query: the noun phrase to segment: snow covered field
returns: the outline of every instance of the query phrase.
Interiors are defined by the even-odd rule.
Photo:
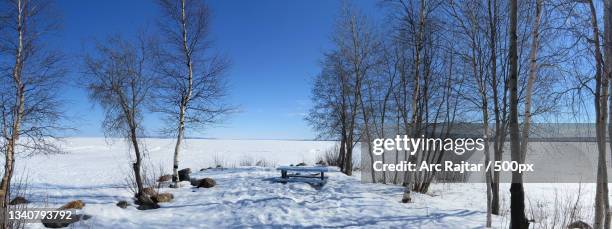
[[[317,155],[333,146],[335,142],[263,140],[187,140],[181,159],[181,168],[189,167],[193,170],[192,178],[213,177],[218,185],[210,189],[197,189],[187,185],[179,189],[162,189],[174,194],[175,199],[169,203],[161,203],[161,209],[141,211],[132,206],[122,209],[114,205],[121,200],[131,201],[131,193],[125,188],[124,179],[130,173],[128,161],[129,154],[127,146],[120,140],[110,145],[102,138],[70,138],[63,144],[67,154],[26,158],[18,158],[16,179],[27,177],[29,188],[27,198],[34,201],[33,206],[58,207],[71,200],[80,199],[86,203],[83,212],[92,216],[90,220],[73,225],[78,228],[230,228],[244,227],[267,228],[308,227],[425,228],[482,228],[485,221],[485,186],[481,184],[435,184],[428,195],[413,194],[413,203],[405,204],[400,203],[403,188],[397,186],[361,183],[359,177],[349,177],[337,172],[328,173],[329,181],[320,190],[306,183],[274,183],[269,179],[281,176],[274,168],[250,167],[240,167],[240,161],[249,157],[254,161],[265,159],[278,165],[304,162],[312,164]],[[555,200],[577,192],[576,185],[526,184],[526,190],[529,204],[550,210]],[[151,168],[170,170],[172,139],[147,139],[148,163]],[[591,209],[593,185],[582,185],[584,209]],[[508,185],[502,185],[502,208],[508,208]],[[508,220],[504,217],[494,217],[494,227],[502,227]],[[198,170],[213,166],[221,162],[227,169]],[[33,228],[42,228],[42,224],[28,224]]]

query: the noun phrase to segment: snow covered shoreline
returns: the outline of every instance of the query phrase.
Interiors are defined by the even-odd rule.
[[[120,140],[108,146],[104,138],[70,138],[63,144],[67,154],[48,156],[39,156],[18,160],[16,179],[27,177],[29,187],[27,198],[33,201],[32,206],[57,207],[69,201],[79,199],[86,203],[83,213],[93,215],[90,219],[75,227],[98,228],[231,228],[249,227],[260,228],[345,227],[392,228],[482,228],[485,222],[485,188],[483,184],[434,184],[429,194],[414,194],[412,203],[403,205],[400,201],[404,189],[399,186],[361,183],[358,176],[349,177],[338,172],[325,173],[331,178],[320,190],[305,183],[273,183],[270,178],[280,177],[280,173],[271,167],[246,167],[238,165],[241,158],[248,157],[273,161],[278,165],[305,162],[311,164],[319,153],[333,146],[334,142],[258,140],[187,140],[181,160],[182,168],[190,167],[195,178],[213,177],[218,185],[210,189],[197,189],[187,185],[178,189],[165,188],[161,191],[174,193],[174,200],[168,203],[162,203],[160,209],[144,211],[137,210],[134,205],[122,210],[114,204],[121,200],[131,201],[131,194],[124,184],[125,175],[130,173],[128,161],[128,148]],[[555,200],[553,193],[558,192],[560,197],[575,191],[577,185],[551,184],[526,184],[527,196],[532,205],[549,203]],[[155,169],[162,168],[169,172],[171,154],[172,140],[160,139],[146,139],[149,166]],[[582,186],[584,209],[590,209],[592,200],[591,183]],[[504,217],[494,217],[493,227],[503,227],[508,220]],[[502,208],[507,208],[508,188],[502,185]],[[215,162],[223,162],[226,169],[210,169],[200,172],[201,168],[214,167]],[[42,224],[28,224],[32,228],[42,228]]]

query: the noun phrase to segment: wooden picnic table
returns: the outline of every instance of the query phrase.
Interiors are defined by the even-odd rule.
[[[325,179],[324,173],[329,171],[327,167],[325,166],[281,166],[276,169],[281,171],[281,178],[286,179],[290,177],[295,177],[314,178],[319,177],[319,176],[315,176],[301,175],[299,172],[315,172],[316,174],[320,174],[320,177],[321,181]],[[299,174],[289,174],[288,171],[298,172],[298,173]]]

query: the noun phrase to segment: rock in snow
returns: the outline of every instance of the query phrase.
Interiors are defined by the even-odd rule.
[[[18,196],[16,197],[8,203],[10,204],[8,205],[12,205],[25,204],[29,203],[29,201],[23,197],[22,196]]]
[[[42,223],[45,227],[50,228],[63,228],[67,227],[71,224],[75,223],[82,220],[87,220],[91,218],[92,216],[85,214],[75,214],[77,215],[72,215],[70,220],[63,221],[61,222],[46,220],[41,220]]]
[[[81,220],[86,220],[92,217],[90,215],[82,214],[73,214],[75,215],[71,215],[69,219],[61,220],[42,219],[41,222],[45,227],[50,228],[62,228],[67,227],[71,224],[77,222]],[[64,210],[83,209],[85,205],[84,201],[78,200],[74,200],[76,201],[71,201],[57,209],[60,210]]]
[[[178,173],[179,177],[179,181],[189,181],[190,179],[191,169],[189,168],[184,168],[186,169],[179,170]]]
[[[412,202],[412,200],[410,191],[404,191],[402,198],[402,203],[408,203]]]
[[[126,201],[124,200],[120,200],[122,201],[119,201],[116,205],[121,208],[123,209],[127,208],[130,204]]]
[[[582,221],[575,221],[567,226],[568,229],[592,229],[592,227],[588,224]]]
[[[200,188],[211,188],[215,186],[216,185],[216,181],[214,179],[210,178],[204,178],[200,180],[199,181],[197,187]]]

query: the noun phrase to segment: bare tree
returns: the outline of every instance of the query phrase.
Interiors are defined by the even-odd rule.
[[[353,96],[356,103],[353,107],[358,109],[361,119],[359,127],[362,139],[366,145],[367,152],[370,158],[373,158],[372,149],[370,142],[373,138],[372,117],[372,111],[366,105],[366,100],[368,100],[368,93],[372,82],[369,78],[377,66],[379,59],[378,52],[381,45],[371,27],[366,20],[365,16],[349,6],[344,6],[342,18],[338,21],[336,33],[333,39],[337,47],[339,56],[343,61],[350,80],[353,87]],[[370,168],[371,178],[374,183],[375,180],[375,173],[372,166]]]
[[[58,138],[53,134],[65,129],[61,127],[60,120],[64,117],[60,109],[62,104],[57,95],[61,86],[61,81],[65,74],[65,69],[62,64],[62,57],[60,53],[48,50],[43,43],[44,39],[52,32],[58,29],[57,15],[53,13],[51,1],[37,0],[14,0],[0,2],[0,54],[0,128],[0,148],[5,157],[4,172],[0,186],[0,207],[6,208],[9,199],[16,155],[21,154],[27,156],[37,154],[51,154],[60,152],[60,148],[54,144]]]
[[[347,175],[352,175],[352,153],[356,143],[353,139],[357,139],[358,134],[356,129],[357,105],[357,101],[354,96],[351,78],[345,69],[344,62],[337,52],[331,52],[326,54],[325,58],[322,62],[322,69],[320,74],[316,76],[312,91],[312,99],[314,106],[310,109],[306,120],[319,134],[318,138],[331,138],[340,140],[340,144],[338,158],[340,170]]]
[[[160,22],[161,28],[165,35],[165,41],[157,55],[160,77],[157,81],[156,103],[154,110],[163,113],[171,128],[166,129],[165,132],[176,136],[176,142],[174,150],[173,169],[173,177],[174,187],[178,187],[178,175],[180,146],[185,136],[186,128],[200,128],[219,122],[221,118],[233,109],[222,102],[226,92],[225,82],[223,77],[229,66],[229,62],[223,57],[212,52],[211,47],[211,42],[208,38],[210,16],[208,7],[201,0],[160,0],[159,4],[164,13],[164,19]]]
[[[366,94],[368,102],[366,106],[372,117],[372,125],[375,130],[373,134],[380,138],[385,138],[391,131],[386,131],[387,128],[392,129],[391,126],[397,126],[399,123],[394,124],[394,119],[388,120],[397,114],[397,104],[394,104],[395,100],[393,95],[396,91],[398,75],[401,70],[402,54],[401,47],[395,41],[395,39],[389,39],[385,42],[381,42],[381,47],[379,52],[380,60],[375,73],[376,77],[369,77],[367,81],[364,94]],[[382,182],[386,184],[388,182],[397,183],[398,172],[392,172],[382,171]],[[383,164],[387,162],[387,157],[382,153],[381,158]],[[396,174],[392,180],[389,174]],[[399,157],[399,151],[396,151],[396,157]]]
[[[498,84],[500,83],[497,64],[498,60],[497,56],[499,15],[497,0],[487,0],[487,19],[489,23],[489,34],[488,41],[490,52],[491,91],[494,109],[493,109],[495,125],[494,138],[494,160],[496,161],[501,160],[505,131],[505,121],[507,120],[500,110],[506,111],[506,106],[500,106],[500,97],[498,88]],[[491,214],[499,214],[499,173],[494,171],[491,180]],[[504,104],[506,97],[502,96]],[[507,88],[508,87],[504,87],[504,95]]]
[[[308,115],[304,118],[309,124],[318,134],[317,138],[327,138],[338,139],[342,138],[338,156],[340,160],[344,155],[344,137],[340,137],[344,134],[344,119],[345,113],[343,108],[344,104],[342,86],[338,81],[341,75],[335,56],[329,53],[321,63],[322,68],[321,72],[315,77],[311,92],[311,96],[314,106],[310,109]],[[339,169],[343,169],[342,164]]]
[[[604,62],[601,49],[600,36],[597,14],[594,2],[591,0],[587,1],[590,10],[592,35],[592,39],[594,47],[595,69],[596,67],[595,80],[596,87],[594,100],[596,113],[596,133],[598,153],[597,182],[596,186],[595,207],[594,220],[593,227],[598,229],[605,228],[609,228],[609,217],[607,216],[609,211],[607,167],[606,162],[606,124],[608,100],[608,83],[609,72],[607,71],[608,67]],[[607,52],[608,49],[606,45],[606,58],[611,59],[607,55],[612,53]]]
[[[596,1],[586,0],[582,1],[560,1],[558,5],[563,17],[564,28],[567,32],[567,37],[574,38],[567,43],[573,44],[568,48],[572,60],[567,62],[569,75],[574,82],[565,88],[564,92],[572,92],[567,95],[573,113],[583,112],[587,115],[580,115],[588,117],[581,120],[591,120],[590,116],[594,112],[586,110],[594,107],[595,121],[595,130],[597,149],[597,171],[594,206],[593,228],[609,228],[610,222],[608,187],[606,148],[606,127],[610,134],[610,123],[606,125],[606,121],[610,122],[610,110],[607,109],[612,105],[609,99],[610,81],[610,56],[606,39],[612,38],[607,34],[611,31],[609,25],[604,22],[604,33],[600,29],[598,13],[601,12]],[[604,20],[606,20],[607,3],[603,0],[604,6]],[[592,99],[593,106],[583,100],[586,98]],[[594,67],[590,68],[584,68],[585,63]],[[600,43],[603,36],[604,44]]]
[[[323,63],[323,71],[315,80],[312,99],[316,106],[311,110],[307,119],[311,125],[327,136],[340,137],[340,153],[341,171],[348,175],[352,175],[353,149],[361,137],[367,144],[368,153],[372,158],[372,152],[368,141],[372,138],[371,131],[375,130],[370,127],[371,119],[371,112],[366,108],[366,100],[363,89],[368,87],[367,78],[376,68],[379,57],[377,53],[380,43],[374,36],[372,29],[367,23],[364,16],[349,6],[344,6],[341,16],[337,23],[332,39],[335,45],[334,50],[328,53]],[[374,180],[374,173],[372,168],[371,175]],[[330,115],[335,119],[329,119]]]
[[[487,9],[485,5],[481,4],[477,1],[459,1],[449,3],[449,13],[455,20],[457,30],[454,34],[462,38],[456,43],[466,42],[465,46],[460,46],[457,52],[461,59],[465,60],[468,64],[466,75],[471,75],[473,80],[468,82],[468,87],[476,82],[474,91],[478,92],[475,98],[466,98],[467,101],[472,101],[481,111],[483,127],[485,165],[490,162],[490,145],[489,140],[491,135],[489,124],[490,116],[489,114],[490,110],[489,105],[490,101],[489,90],[490,77],[487,67],[492,60],[488,58],[489,52],[485,49],[488,47],[487,40],[489,38],[486,30],[487,26],[479,19],[487,13]],[[491,171],[485,171],[485,177],[487,189],[487,206],[486,227],[491,227],[491,218],[492,211],[491,207],[492,199],[492,190],[491,186],[492,178]],[[468,94],[463,97],[473,96]]]
[[[141,171],[144,152],[140,139],[143,134],[143,128],[142,123],[144,108],[151,94],[153,74],[152,69],[153,62],[151,56],[149,42],[141,38],[135,44],[117,37],[111,37],[104,43],[99,43],[95,54],[88,55],[85,59],[85,82],[89,91],[89,97],[91,101],[96,102],[104,109],[105,117],[102,125],[107,136],[120,136],[126,139],[134,152],[135,160],[132,165],[137,186],[136,203],[140,205],[140,209],[148,209],[160,207],[144,193],[144,186]]]

